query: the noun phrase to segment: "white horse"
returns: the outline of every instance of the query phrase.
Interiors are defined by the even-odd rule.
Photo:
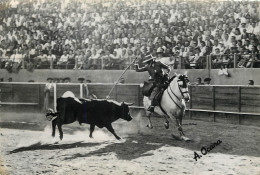
[[[170,83],[168,87],[164,90],[163,94],[159,103],[160,105],[155,107],[154,112],[161,116],[164,116],[165,120],[165,126],[167,130],[169,127],[169,122],[167,118],[169,118],[174,122],[175,120],[177,127],[177,128],[180,134],[180,139],[187,141],[191,140],[190,139],[184,135],[182,128],[182,119],[185,113],[186,106],[185,102],[189,101],[190,97],[188,91],[188,78],[186,74],[186,72],[184,75],[178,74],[170,80]],[[147,110],[151,103],[151,100],[147,97],[145,96],[143,100],[145,109],[146,111],[146,115],[148,118],[148,123],[147,127],[152,128],[153,128],[150,117],[152,113],[148,111]]]

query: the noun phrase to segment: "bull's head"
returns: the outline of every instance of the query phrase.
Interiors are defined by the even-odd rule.
[[[133,103],[129,103],[123,102],[121,106],[122,107],[123,115],[120,117],[125,120],[130,121],[132,120],[132,116],[130,115],[129,106],[132,105],[133,105]]]

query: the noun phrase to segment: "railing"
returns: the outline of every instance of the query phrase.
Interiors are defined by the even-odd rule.
[[[219,56],[209,55],[203,56],[198,59],[196,63],[191,63],[189,57],[182,57],[178,56],[173,58],[174,62],[170,66],[174,69],[207,69],[226,68],[224,67],[231,68],[260,68],[260,54],[223,54]],[[113,70],[123,69],[129,65],[133,61],[130,56],[129,60],[121,60],[126,62],[124,63],[116,63],[107,67],[106,66],[106,62],[102,57],[98,59],[97,64],[93,66],[89,64],[91,61],[88,63],[84,63],[83,65],[79,65],[77,59],[68,62],[63,64],[58,64],[51,59],[49,62],[40,62],[36,61],[33,66],[36,69],[81,69],[85,70],[92,69],[101,69],[99,70],[108,69],[115,69]],[[20,65],[22,69],[28,67],[28,60],[22,59]],[[0,58],[0,68],[5,68],[5,61],[9,59]],[[227,57],[228,61],[218,61],[223,59],[223,57]],[[129,69],[133,69],[132,65]]]
[[[42,62],[37,59],[32,58],[30,59],[24,59],[20,60],[19,65],[19,69],[26,69],[29,67],[33,67],[33,69],[80,69],[84,70],[95,69],[103,70],[104,69],[111,69],[116,70],[123,69],[129,65],[133,60],[131,57],[127,60],[120,59],[109,62],[107,63],[113,63],[115,64],[110,64],[106,67],[106,59],[101,58],[97,59],[97,64],[92,64],[90,63],[94,60],[90,60],[87,62],[82,63],[84,64],[79,64],[77,59],[63,63],[58,63],[52,59],[50,61],[46,61]],[[0,57],[0,69],[2,69],[6,68],[7,62],[9,62],[9,65],[14,63],[8,59],[10,58],[6,58]],[[130,66],[130,70],[132,70],[134,66]]]
[[[54,84],[54,87],[50,91],[46,93],[44,83],[37,84],[35,83],[0,83],[0,112],[44,112],[48,107],[55,108],[56,104],[56,98],[61,96],[65,91],[72,91],[76,97],[86,98],[88,93],[90,97],[93,93],[98,99],[105,99],[114,84],[102,84],[94,83],[86,84],[72,83],[68,84],[64,83],[60,83]],[[211,112],[256,115],[260,115],[260,86],[248,87],[250,86],[208,86],[189,86],[190,94],[191,98],[190,102],[186,104],[188,110],[192,111]],[[116,85],[109,98],[120,102],[124,101],[134,103],[134,107],[139,108],[143,108],[143,100],[142,89],[139,84],[120,84]]]

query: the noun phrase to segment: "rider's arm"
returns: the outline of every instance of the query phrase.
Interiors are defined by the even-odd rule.
[[[167,69],[168,72],[170,72],[170,67],[160,62],[161,66],[163,69]]]
[[[136,62],[135,67],[136,72],[142,72],[147,71],[147,66],[143,67],[141,67],[140,69],[139,64],[137,64]]]

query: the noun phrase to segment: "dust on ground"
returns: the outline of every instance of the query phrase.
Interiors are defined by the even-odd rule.
[[[156,175],[161,174],[192,174],[196,175],[211,174],[231,174],[260,175],[260,127],[236,125],[190,120],[183,120],[183,128],[186,135],[193,140],[188,143],[171,138],[171,132],[177,135],[175,125],[170,122],[170,129],[166,130],[163,125],[165,121],[161,118],[152,118],[154,125],[153,130],[146,127],[146,118],[141,117],[137,117],[130,122],[119,121],[113,125],[116,133],[123,138],[118,141],[105,129],[96,128],[93,134],[94,139],[89,139],[89,125],[84,125],[80,126],[76,123],[63,126],[64,136],[64,140],[59,141],[57,131],[55,139],[51,137],[51,128],[50,123],[2,123],[0,133],[0,173],[14,175],[45,174],[59,175],[68,174],[96,174],[121,175],[152,174]],[[194,159],[194,151],[201,155],[200,151],[202,147],[208,147],[212,143],[216,142],[221,139],[222,143],[196,161]]]

